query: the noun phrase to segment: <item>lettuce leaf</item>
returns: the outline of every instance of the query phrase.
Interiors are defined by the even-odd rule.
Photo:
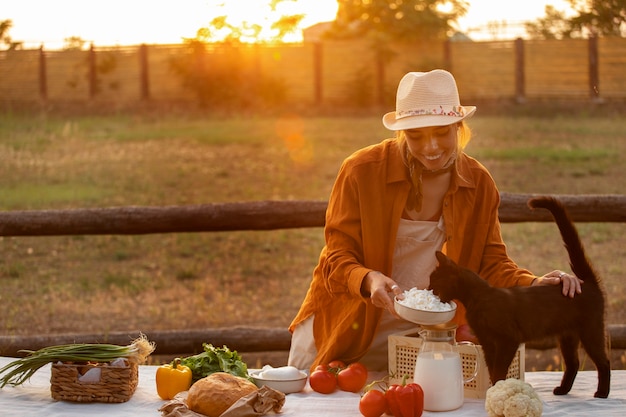
[[[203,343],[203,347],[204,351],[196,355],[181,359],[181,364],[189,367],[192,372],[192,381],[194,382],[211,374],[217,372],[224,372],[251,380],[248,374],[247,365],[236,351],[231,351],[226,345],[218,349],[211,344]]]

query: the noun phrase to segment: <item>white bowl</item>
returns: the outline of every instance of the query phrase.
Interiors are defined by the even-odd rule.
[[[300,376],[296,379],[283,380],[279,379],[266,379],[259,377],[260,370],[249,373],[257,387],[267,386],[271,388],[284,393],[285,394],[293,393],[302,391],[306,384],[308,376],[306,372],[299,370]]]
[[[448,311],[437,311],[421,310],[408,307],[398,302],[397,298],[394,298],[394,306],[395,310],[399,316],[406,320],[417,324],[426,325],[434,325],[446,323],[453,319],[455,315],[457,306],[453,300],[448,303],[452,306],[452,309]]]

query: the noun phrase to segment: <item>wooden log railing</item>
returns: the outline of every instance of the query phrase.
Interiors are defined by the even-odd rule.
[[[236,327],[231,328],[159,331],[145,332],[149,340],[155,342],[156,348],[154,353],[158,355],[179,356],[201,352],[203,343],[210,343],[218,347],[225,345],[234,350],[241,352],[269,352],[288,351],[291,343],[291,335],[286,328]],[[106,334],[71,334],[12,336],[0,336],[0,356],[23,356],[22,349],[35,350],[49,346],[72,343],[110,343],[118,345],[127,345],[141,334],[138,330],[130,332],[113,332]],[[610,337],[611,349],[626,349],[626,325],[618,324],[607,325]],[[556,339],[546,339],[539,341],[531,342],[526,344],[527,349],[533,349],[544,350],[556,347]]]
[[[218,347],[225,345],[234,350],[241,352],[265,352],[286,351],[290,348],[291,336],[286,328],[232,327],[233,328],[209,329],[175,330],[144,332],[150,341],[155,342],[156,348],[154,353],[160,355],[174,355],[193,354],[202,351],[202,343],[210,343]],[[37,350],[44,347],[72,343],[108,343],[125,346],[141,335],[140,331],[131,331],[129,332],[113,332],[105,334],[74,334],[30,335],[26,336],[20,335],[0,336],[0,356],[23,356],[20,349]]]
[[[260,201],[254,202],[211,204],[191,206],[151,207],[122,207],[64,210],[13,211],[0,213],[0,236],[53,236],[68,235],[139,234],[284,229],[295,228],[320,227],[324,226],[327,201]],[[233,327],[235,328],[145,332],[150,339],[156,342],[156,354],[170,354],[193,353],[202,350],[202,342],[210,342],[217,346],[225,345],[242,352],[286,351],[290,347],[290,333],[284,328]],[[577,222],[626,222],[626,195],[556,195],[566,206],[573,220]],[[84,334],[13,336],[0,336],[0,355],[11,356],[18,355],[20,349],[36,349],[47,346],[68,343],[97,343],[101,342],[124,344],[138,336],[138,332],[115,332],[106,334]],[[499,215],[502,223],[529,222],[549,222],[553,219],[546,210],[532,210],[527,207],[526,201],[536,194],[518,194],[502,193]],[[626,349],[626,323],[608,326],[613,349]],[[547,349],[555,346],[554,340],[526,345],[530,348]]]
[[[93,208],[88,209],[20,211],[0,212],[0,236],[43,236],[66,235],[138,234],[287,229],[291,228],[324,227],[327,201],[259,201],[253,202],[208,204],[189,206]],[[575,222],[626,222],[626,195],[559,195]],[[530,210],[525,203],[535,194],[521,194],[501,193],[500,221],[504,223],[529,222],[551,222],[553,217],[545,210]]]

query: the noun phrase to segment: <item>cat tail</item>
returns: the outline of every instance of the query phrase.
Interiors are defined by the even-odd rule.
[[[554,197],[545,196],[541,197],[531,198],[528,202],[528,206],[532,208],[543,208],[549,210],[554,218],[561,234],[564,245],[568,253],[570,261],[570,265],[574,274],[585,281],[591,280],[598,284],[597,280],[597,276],[593,270],[590,262],[587,257],[578,232],[575,226],[563,204]]]

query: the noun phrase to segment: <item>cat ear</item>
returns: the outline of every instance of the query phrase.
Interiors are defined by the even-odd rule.
[[[458,267],[458,265],[450,258],[440,251],[436,251],[436,257],[440,265],[445,265],[449,267],[454,268]]]
[[[439,263],[442,264],[446,263],[447,259],[448,259],[445,254],[444,254],[440,251],[436,251],[436,257]]]

